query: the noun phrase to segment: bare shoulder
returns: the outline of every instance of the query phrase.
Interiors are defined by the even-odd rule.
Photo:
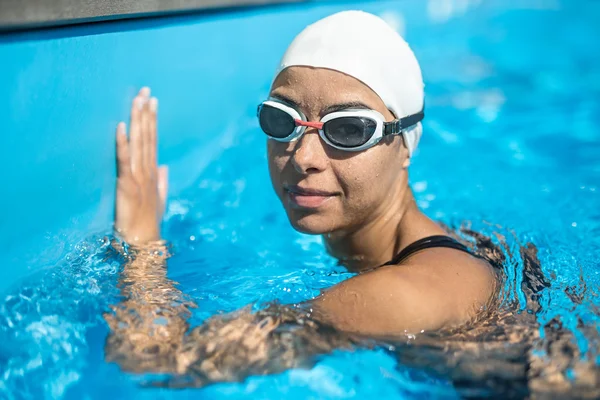
[[[446,248],[431,248],[426,251],[415,254],[404,263],[395,267],[398,273],[414,287],[426,291],[430,299],[428,303],[435,308],[443,309],[444,317],[440,319],[446,327],[465,323],[478,314],[489,302],[495,292],[497,277],[493,267],[486,261],[468,253]],[[430,309],[429,312],[436,314],[436,309]]]
[[[387,266],[359,275],[329,289],[313,302],[319,312],[328,320],[341,329],[372,335],[396,335],[405,332],[419,332],[423,330],[434,330],[464,323],[474,316],[488,301],[493,291],[495,278],[492,267],[484,261],[465,253],[450,249],[439,249],[435,248],[416,254],[400,265]]]

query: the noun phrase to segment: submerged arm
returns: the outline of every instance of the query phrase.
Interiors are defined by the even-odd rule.
[[[119,278],[119,284],[122,302],[112,307],[112,312],[104,315],[110,329],[105,348],[107,361],[117,362],[124,370],[135,372],[151,372],[162,373],[183,372],[185,368],[185,361],[179,357],[185,334],[189,327],[187,320],[190,315],[190,308],[195,306],[193,302],[188,301],[180,290],[175,287],[176,283],[166,277],[166,268],[167,250],[163,242],[153,242],[136,249],[131,247],[124,256],[125,264]],[[121,247],[115,244],[115,248]]]
[[[123,300],[112,308],[113,312],[104,314],[110,328],[105,349],[106,361],[118,363],[124,370],[139,373],[166,373],[172,375],[166,384],[202,386],[212,382],[237,381],[249,376],[275,373],[310,362],[312,356],[327,353],[335,349],[347,348],[357,343],[358,339],[335,330],[329,325],[318,322],[310,317],[310,309],[272,304],[266,308],[256,312],[247,307],[226,315],[213,317],[188,333],[190,308],[194,306],[166,275],[166,250],[163,243],[156,242],[128,252],[119,283]]]

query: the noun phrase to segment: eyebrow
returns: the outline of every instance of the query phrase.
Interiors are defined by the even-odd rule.
[[[343,110],[354,109],[371,109],[373,108],[359,101],[352,101],[350,102],[340,103],[331,105],[321,110],[321,114],[324,115]],[[278,94],[274,94],[272,97],[285,102],[294,107],[300,108],[299,103],[286,96]]]
[[[300,108],[299,103],[290,98],[286,96],[278,94],[272,94],[271,97],[289,104],[289,105],[293,106],[297,108]]]
[[[350,102],[342,103],[331,105],[322,110],[322,114],[327,114],[343,110],[354,109],[372,109],[369,106],[361,102],[355,101],[354,102]]]

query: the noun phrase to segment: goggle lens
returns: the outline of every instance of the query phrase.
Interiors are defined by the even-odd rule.
[[[336,118],[326,122],[323,127],[324,133],[328,140],[337,146],[345,148],[353,148],[361,146],[368,142],[376,131],[377,125],[376,121],[363,117],[350,117],[344,117]]]
[[[277,108],[264,104],[260,106],[259,113],[259,123],[263,131],[268,135],[275,138],[282,139],[292,134],[296,128],[295,122],[292,116],[286,112]]]

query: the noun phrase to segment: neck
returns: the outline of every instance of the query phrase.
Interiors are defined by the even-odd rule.
[[[352,272],[360,272],[383,264],[389,261],[405,247],[417,240],[430,235],[444,234],[443,230],[420,211],[417,206],[412,193],[407,184],[397,185],[397,190],[390,193],[386,201],[362,224],[358,228],[333,232],[324,236],[325,244],[329,253],[336,258]]]

